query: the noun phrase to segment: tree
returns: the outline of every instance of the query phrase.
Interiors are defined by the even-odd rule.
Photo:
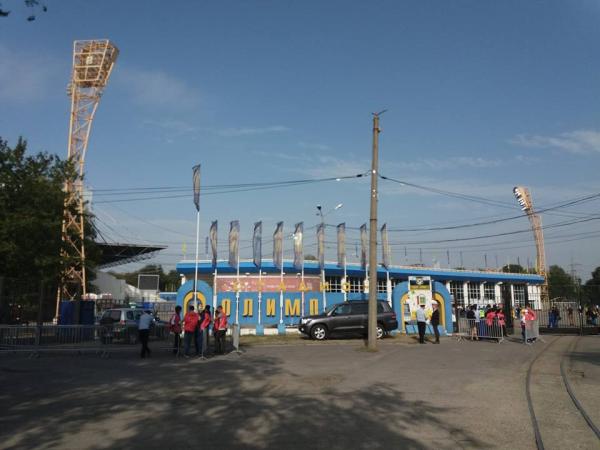
[[[577,287],[578,281],[575,281],[564,269],[557,265],[551,265],[547,275],[550,299],[561,297],[570,300],[576,300],[578,297]]]
[[[587,281],[583,287],[583,292],[586,299],[589,303],[596,304],[600,304],[600,265],[592,273],[592,278]]]
[[[525,269],[520,265],[518,264],[508,264],[502,267],[502,272],[509,273],[526,273]]]
[[[35,12],[39,9],[43,12],[47,12],[48,8],[44,3],[39,0],[24,0],[24,4],[30,9],[30,13],[27,17],[27,21],[31,22],[35,20],[36,16]],[[12,11],[2,8],[2,4],[0,1],[0,17],[8,17]]]
[[[55,295],[62,261],[61,252],[62,241],[61,230],[65,195],[62,189],[66,181],[74,179],[76,173],[71,164],[54,155],[42,152],[35,155],[27,155],[27,142],[20,137],[13,149],[0,137],[0,277],[4,278],[4,292],[25,307],[36,309],[40,280],[45,282],[48,294],[46,314],[54,309],[50,306]],[[94,233],[89,216],[88,233],[86,237],[87,265],[92,268],[96,253],[93,244]]]

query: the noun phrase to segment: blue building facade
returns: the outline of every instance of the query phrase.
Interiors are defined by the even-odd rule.
[[[275,267],[271,261],[264,261],[260,270],[251,262],[242,261],[239,268],[229,266],[227,262],[218,262],[215,268],[210,261],[199,261],[198,266],[198,278],[194,300],[194,261],[181,261],[176,268],[182,276],[182,283],[176,294],[176,303],[186,310],[188,305],[195,300],[200,308],[205,305],[222,306],[229,317],[229,323],[238,323],[243,328],[255,330],[257,334],[263,334],[265,329],[274,328],[281,334],[291,327],[296,327],[302,316],[321,313],[331,306],[342,302],[368,299],[369,283],[364,269],[357,265],[348,265],[344,268],[334,263],[326,263],[322,272],[316,262],[306,261],[303,271],[296,270],[291,261],[284,261],[283,268]],[[417,291],[413,280],[427,280],[427,289],[422,299],[429,306],[433,301],[439,305],[441,316],[440,331],[451,334],[453,327],[453,315],[457,310],[471,304],[501,304],[513,306],[527,302],[535,306],[539,299],[539,287],[544,279],[538,275],[480,271],[449,270],[430,268],[397,266],[386,269],[379,267],[376,285],[378,300],[388,301],[398,316],[400,326],[398,332],[412,333],[416,331],[413,324],[415,304],[411,299],[422,291]]]

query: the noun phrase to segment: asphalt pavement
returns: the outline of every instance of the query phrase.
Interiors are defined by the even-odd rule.
[[[93,355],[43,355],[38,359],[0,354],[0,449],[50,448],[73,449],[133,448],[192,449],[375,449],[536,448],[525,393],[526,372],[533,360],[556,336],[530,347],[516,342],[490,343],[442,339],[441,345],[418,345],[409,340],[380,342],[378,353],[365,352],[362,340],[331,341],[307,346],[300,338],[288,345],[253,345],[241,353],[200,360],[175,359],[172,354],[155,350],[151,358],[142,360],[133,350],[117,353],[106,359]],[[600,393],[598,336],[580,337],[568,361],[569,377],[597,416]],[[559,362],[566,344],[554,345],[533,375],[534,393],[546,434],[562,426],[548,417],[571,400],[561,397],[549,410],[544,403],[543,386],[549,381],[539,375]],[[589,440],[578,441],[576,445],[553,448],[589,448]],[[554,445],[563,444],[560,438],[552,437]]]

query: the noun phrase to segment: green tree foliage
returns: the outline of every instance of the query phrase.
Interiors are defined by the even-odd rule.
[[[578,297],[577,286],[577,282],[573,280],[570,274],[565,271],[564,269],[557,265],[551,265],[548,271],[548,282],[550,299],[559,297],[570,300],[576,300]]]
[[[75,171],[70,163],[48,153],[27,155],[27,142],[20,138],[12,148],[0,137],[0,276],[4,281],[4,291],[7,297],[12,295],[11,299],[26,303],[36,303],[30,307],[37,309],[37,302],[40,280],[45,280],[49,304],[55,296],[61,264],[61,230],[64,200],[63,186],[66,180],[75,178]],[[91,264],[96,254],[92,241],[95,236],[92,227],[88,226],[88,235],[86,239],[86,250]],[[33,294],[34,300],[24,300]]]
[[[153,264],[149,264],[136,271],[119,273],[115,272],[109,272],[114,276],[125,281],[129,284],[137,287],[138,279],[138,275],[143,274],[159,275],[159,290],[165,292],[176,291],[180,285],[180,278],[179,274],[176,270],[172,270],[166,273],[161,265]]]
[[[508,264],[502,267],[502,272],[509,273],[526,273],[526,271],[521,265],[517,264]]]
[[[24,4],[29,8],[29,13],[26,18],[27,21],[31,22],[36,20],[36,12],[38,11],[47,12],[48,9],[45,3],[40,0],[24,0]],[[10,10],[3,8],[2,2],[0,2],[0,17],[7,17],[11,14]]]
[[[592,273],[592,278],[587,281],[583,287],[583,292],[586,299],[588,303],[596,304],[600,304],[600,265]]]

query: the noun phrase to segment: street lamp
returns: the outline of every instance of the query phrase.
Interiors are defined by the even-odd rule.
[[[333,212],[338,210],[343,207],[343,203],[339,203],[333,208],[327,212],[323,213],[322,207],[320,204],[316,205],[317,210],[317,214],[316,215],[321,217],[321,223],[324,223],[324,219],[325,217]]]

